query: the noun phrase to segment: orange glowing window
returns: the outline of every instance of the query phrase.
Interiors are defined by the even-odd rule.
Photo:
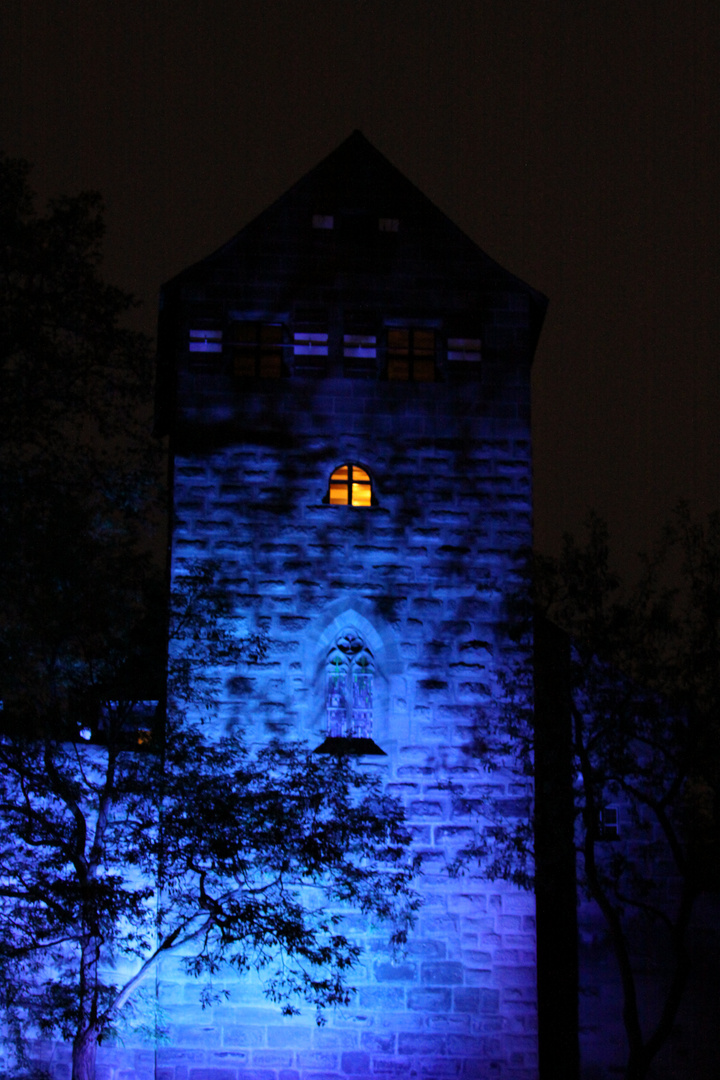
[[[369,474],[359,466],[354,464],[347,464],[335,469],[330,478],[327,502],[331,505],[350,505],[360,507],[368,507],[372,505],[372,486]]]
[[[390,328],[387,334],[387,375],[389,380],[435,381],[435,333],[433,329],[413,328]]]

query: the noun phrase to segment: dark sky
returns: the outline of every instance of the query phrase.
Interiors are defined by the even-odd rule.
[[[0,146],[35,162],[34,183],[41,195],[98,187],[108,204],[107,277],[141,297],[140,325],[153,333],[158,285],[225,241],[357,127],[493,258],[551,298],[534,372],[536,542],[544,550],[555,550],[563,530],[576,528],[591,505],[608,517],[618,544],[626,552],[648,544],[675,501],[685,496],[702,512],[720,507],[720,352],[718,348],[719,152],[718,89],[720,6],[715,0],[175,0],[4,0],[0,8]]]

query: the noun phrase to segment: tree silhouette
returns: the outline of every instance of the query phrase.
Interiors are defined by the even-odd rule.
[[[575,863],[579,888],[600,908],[622,987],[622,1012],[628,1048],[625,1072],[626,1080],[642,1080],[671,1033],[690,972],[688,936],[693,911],[700,894],[718,890],[720,750],[720,516],[698,524],[683,505],[675,513],[653,553],[642,558],[642,570],[636,582],[625,585],[612,569],[607,527],[593,515],[583,544],[567,536],[559,558],[534,557],[532,586],[511,606],[517,633],[526,633],[530,618],[546,620],[563,632],[554,634],[555,652],[564,652],[550,673],[534,670],[528,659],[506,682],[506,700],[480,718],[478,737],[490,758],[515,746],[520,749],[517,767],[525,778],[549,751],[542,731],[536,730],[530,689],[533,679],[552,678],[554,705],[564,713],[553,729],[567,742],[567,769],[553,775],[552,784],[564,775],[563,788],[543,797],[574,810]],[[490,822],[483,842],[465,855],[482,858],[489,875],[526,875],[534,841],[517,820],[500,813]],[[656,1016],[643,1015],[638,981],[644,961],[638,959],[639,945],[652,952],[663,997]],[[562,866],[559,829],[549,838],[545,829],[542,856]]]
[[[150,368],[148,342],[119,325],[132,299],[102,282],[98,272],[103,225],[99,197],[89,194],[56,200],[42,217],[35,212],[26,163],[0,160],[0,217],[6,242],[0,254],[0,384],[2,524],[0,559],[0,687],[4,704],[0,742],[0,813],[3,872],[0,876],[0,981],[7,1031],[19,1055],[35,1035],[73,1040],[72,1080],[93,1080],[97,1045],[122,1022],[143,1023],[142,990],[162,956],[180,954],[205,1001],[212,997],[212,976],[223,965],[261,971],[268,995],[290,1012],[303,1000],[319,1008],[347,1001],[359,949],[343,923],[350,907],[387,920],[396,943],[402,939],[417,903],[410,884],[415,871],[401,809],[373,779],[344,759],[315,758],[299,743],[249,746],[243,731],[220,732],[215,720],[219,670],[231,671],[240,657],[262,656],[262,638],[237,638],[231,605],[212,566],[186,569],[168,606],[161,579],[153,569],[148,521],[157,510],[157,453],[148,436]],[[166,674],[167,627],[173,637]]]

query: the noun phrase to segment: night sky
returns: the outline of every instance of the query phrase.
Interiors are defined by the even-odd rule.
[[[685,497],[702,513],[720,507],[720,352],[718,348],[719,152],[718,90],[720,3],[708,0],[276,0],[4,0],[0,8],[0,147],[35,162],[34,183],[40,195],[100,188],[107,206],[106,276],[141,297],[138,325],[153,334],[158,285],[223,243],[357,128],[491,256],[551,299],[534,371],[536,543],[543,550],[556,551],[562,531],[576,528],[591,505],[608,518],[623,553],[648,544],[678,498]]]

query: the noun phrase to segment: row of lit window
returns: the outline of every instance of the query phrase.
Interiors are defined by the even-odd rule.
[[[232,355],[234,374],[241,377],[279,378],[283,371],[284,327],[280,324],[243,321],[230,324],[224,343],[222,329],[191,329],[189,333],[189,352],[194,353],[222,354],[225,345]],[[386,339],[387,378],[397,380],[430,381],[435,380],[436,330],[419,327],[387,328]],[[329,335],[325,330],[296,330],[289,345],[297,367],[321,365],[329,355]],[[347,369],[374,372],[378,354],[377,334],[355,333],[342,335],[342,355]],[[447,339],[447,360],[452,364],[478,364],[481,356],[480,338],[457,337]]]

